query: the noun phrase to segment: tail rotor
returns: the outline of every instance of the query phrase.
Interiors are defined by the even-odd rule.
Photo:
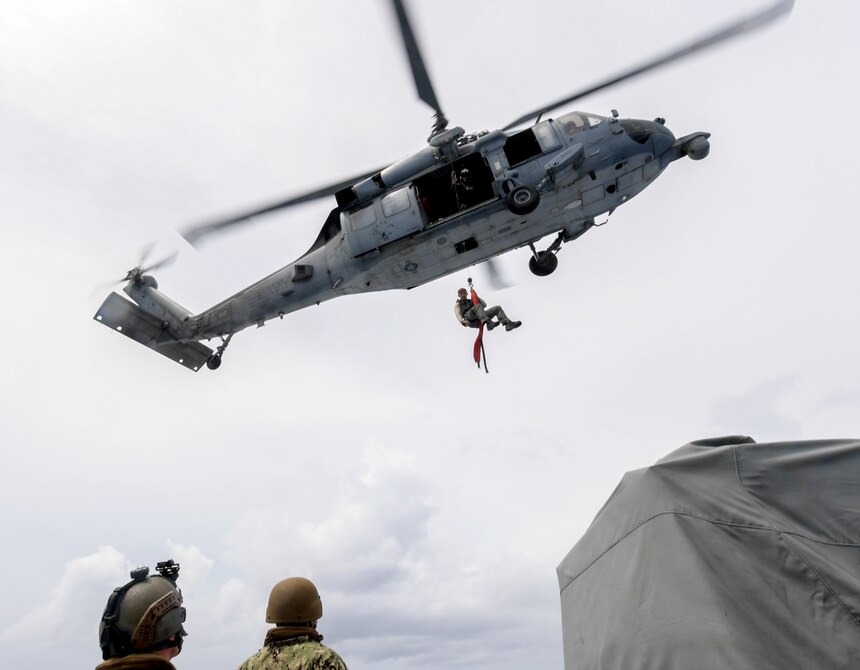
[[[119,279],[107,281],[97,285],[93,291],[93,295],[99,294],[111,289],[122,283],[131,283],[139,285],[144,274],[172,265],[175,261],[178,255],[178,251],[175,251],[155,262],[146,264],[155,246],[155,243],[150,243],[141,249],[138,261],[134,267],[127,271],[125,275]]]

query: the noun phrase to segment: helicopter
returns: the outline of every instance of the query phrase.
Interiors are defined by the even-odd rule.
[[[449,127],[427,72],[402,0],[391,0],[419,98],[433,110],[435,119],[425,147],[390,165],[237,216],[189,227],[179,232],[194,247],[209,235],[250,221],[265,214],[333,195],[336,203],[308,251],[293,262],[197,315],[161,293],[151,272],[163,263],[144,268],[142,261],[124,276],[124,296],[112,291],[97,310],[94,319],[191,370],[218,369],[235,332],[340,296],[391,289],[411,289],[518,248],[529,248],[529,269],[537,276],[548,276],[556,269],[562,244],[574,241],[596,225],[596,221],[643,191],[673,162],[685,157],[698,161],[709,156],[710,133],[699,131],[676,138],[661,118],[646,120],[576,111],[545,119],[545,115],[591,94],[683,58],[698,51],[763,26],[792,11],[794,0],[781,0],[756,13],[618,75],[519,116],[499,130],[467,132],[459,126]],[[549,236],[552,241],[540,251],[535,245]],[[202,342],[215,339],[222,342],[214,349]]]

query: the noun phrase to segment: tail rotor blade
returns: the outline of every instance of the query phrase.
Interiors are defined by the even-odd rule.
[[[139,266],[141,274],[154,271],[155,270],[172,265],[175,261],[178,255],[178,251],[174,251],[174,252],[145,268]]]
[[[100,283],[95,286],[91,294],[91,297],[111,289],[124,282],[134,281],[138,281],[143,274],[149,272],[172,265],[175,261],[178,255],[178,251],[175,251],[156,262],[144,267],[144,264],[151,253],[155,246],[155,241],[143,247],[139,255],[139,260],[136,266],[127,271],[125,275],[121,278]]]
[[[140,250],[138,255],[139,259],[135,267],[138,268],[142,268],[151,254],[157,243],[153,241],[143,246]]]

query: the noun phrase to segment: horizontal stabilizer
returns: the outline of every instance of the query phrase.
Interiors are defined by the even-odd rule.
[[[191,370],[197,371],[203,366],[213,353],[212,349],[198,342],[179,342],[170,335],[163,321],[117,293],[112,292],[102,304],[94,317],[97,321],[150,348]]]

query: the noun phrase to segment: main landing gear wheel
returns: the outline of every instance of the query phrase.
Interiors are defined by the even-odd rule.
[[[519,185],[510,191],[506,198],[506,203],[509,210],[518,215],[525,215],[535,210],[540,201],[540,196],[538,192],[534,187],[527,185]]]
[[[538,276],[547,276],[554,272],[558,266],[558,259],[556,255],[549,251],[541,251],[534,255],[529,260],[529,268],[532,273]]]

